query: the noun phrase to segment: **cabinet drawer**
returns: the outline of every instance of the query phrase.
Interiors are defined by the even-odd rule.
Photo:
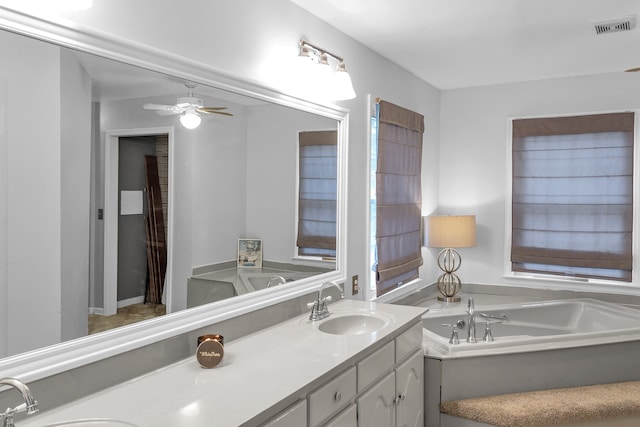
[[[352,367],[317,390],[309,395],[309,420],[311,427],[316,426],[326,419],[330,417],[351,402],[356,393],[356,368]]]
[[[395,343],[391,341],[383,347],[365,358],[357,364],[358,370],[358,380],[357,384],[359,393],[363,390],[377,379],[392,369],[394,365],[395,349]]]
[[[416,324],[396,338],[396,345],[395,362],[398,363],[402,362],[405,358],[415,351],[421,348],[423,336],[422,326],[422,322],[418,321]]]
[[[298,427],[306,425],[307,407],[307,403],[305,399],[292,405],[262,426],[265,427]]]
[[[337,416],[331,420],[331,421],[324,425],[324,427],[357,427],[357,408],[355,404],[352,404],[351,406],[344,410]]]

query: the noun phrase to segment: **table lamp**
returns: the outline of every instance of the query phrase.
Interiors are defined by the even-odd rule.
[[[427,217],[427,228],[428,232],[427,247],[444,248],[437,257],[438,266],[443,272],[436,281],[440,295],[437,300],[448,302],[457,302],[462,299],[457,295],[461,288],[460,278],[455,273],[461,266],[461,255],[453,248],[471,247],[476,245],[476,228],[475,215],[449,216],[434,215]]]

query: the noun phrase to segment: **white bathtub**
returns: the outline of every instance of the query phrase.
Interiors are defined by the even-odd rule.
[[[460,344],[449,344],[452,327],[443,327],[442,324],[453,324],[460,320],[467,322],[466,307],[464,303],[456,307],[432,310],[423,317],[425,354],[437,357],[461,357],[534,351],[594,345],[636,340],[640,340],[640,310],[592,299],[568,299],[562,300],[494,305],[475,305],[477,343],[467,343],[468,324],[459,331]],[[482,340],[486,321],[478,313],[485,313],[496,316],[505,315],[508,320],[501,324],[491,325],[494,342],[486,342]]]
[[[252,272],[251,270],[238,272],[238,277],[239,279],[236,284],[239,293],[249,292],[266,289],[268,284],[271,279],[276,277],[284,279],[285,283],[306,278],[319,274],[319,272],[296,272],[281,270],[283,271],[276,270],[268,272],[258,271]],[[280,281],[275,281],[271,286],[277,286],[283,283]]]

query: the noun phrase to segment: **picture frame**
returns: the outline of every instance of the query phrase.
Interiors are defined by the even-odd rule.
[[[263,252],[262,239],[248,238],[238,239],[237,262],[237,267],[242,268],[262,268]]]

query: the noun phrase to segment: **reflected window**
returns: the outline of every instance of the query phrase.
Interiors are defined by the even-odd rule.
[[[337,172],[337,131],[308,131],[299,133],[299,175],[297,256],[319,257],[325,259],[335,259],[336,255]]]

